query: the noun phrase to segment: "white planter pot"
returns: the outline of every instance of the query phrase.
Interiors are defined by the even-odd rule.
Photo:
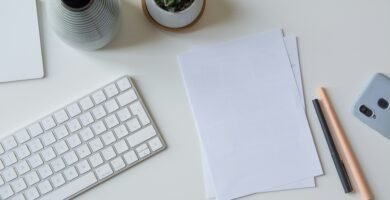
[[[189,7],[182,11],[178,12],[170,12],[163,9],[159,6],[157,4],[154,0],[145,0],[147,10],[149,14],[153,19],[155,21],[165,27],[172,28],[181,28],[189,25],[196,20],[201,13],[205,2],[205,0],[194,0],[194,1]]]

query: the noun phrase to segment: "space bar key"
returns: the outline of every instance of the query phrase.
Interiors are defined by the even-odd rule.
[[[47,195],[42,197],[40,200],[62,200],[66,199],[83,190],[97,182],[97,180],[93,172],[90,172],[85,175],[73,181],[68,183],[62,187],[52,192]]]

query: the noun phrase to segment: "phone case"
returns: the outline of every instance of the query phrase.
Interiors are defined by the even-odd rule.
[[[353,113],[358,119],[384,136],[390,139],[390,104],[389,106],[390,98],[390,78],[383,74],[379,73],[374,75],[365,89],[361,95],[356,102],[353,109]]]

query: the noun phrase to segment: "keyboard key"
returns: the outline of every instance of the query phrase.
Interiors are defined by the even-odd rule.
[[[50,165],[46,165],[42,166],[42,167],[38,169],[38,172],[41,178],[44,179],[48,177],[53,174],[53,173],[50,167],[48,166]]]
[[[0,159],[0,170],[4,169],[4,165]]]
[[[85,144],[76,149],[77,154],[78,154],[81,159],[91,154],[91,153],[87,145]]]
[[[65,164],[62,159],[63,158],[59,158],[55,159],[55,160],[51,162],[51,166],[55,173],[56,172],[57,172],[65,168]]]
[[[30,155],[30,152],[26,145],[22,145],[15,149],[15,152],[17,156],[19,159],[23,159]]]
[[[12,149],[16,147],[17,145],[17,144],[13,136],[10,136],[8,137],[2,141],[2,144],[5,150],[7,151]]]
[[[94,155],[89,158],[90,164],[91,162],[92,167],[96,167],[103,163],[103,160],[99,153],[98,153]]]
[[[105,93],[107,94],[108,98],[110,98],[118,94],[119,93],[117,87],[116,88],[115,84],[112,84],[108,85],[108,86],[104,88]]]
[[[36,154],[28,158],[28,161],[31,167],[34,168],[35,168],[43,164],[43,162],[41,158],[38,154]]]
[[[41,121],[43,127],[46,131],[56,126],[56,124],[54,120],[50,115],[49,117],[47,117]]]
[[[131,132],[133,132],[141,128],[141,126],[138,120],[136,119],[138,118],[134,118],[132,119],[126,123],[127,126]]]
[[[43,134],[41,138],[42,142],[43,142],[44,146],[47,146],[55,142],[56,140],[52,132],[47,132]]]
[[[26,198],[21,194],[19,194],[15,196],[11,199],[14,200],[26,200]]]
[[[36,152],[42,149],[43,147],[42,143],[41,142],[38,138],[34,139],[33,139],[29,142],[27,144],[32,153]]]
[[[122,158],[120,157],[118,157],[111,161],[111,164],[114,170],[115,171],[119,171],[119,170],[124,168],[125,166],[125,164]]]
[[[124,91],[132,87],[131,86],[129,79],[128,81],[128,78],[122,78],[121,80],[117,81],[117,84],[120,90],[120,91]]]
[[[78,175],[77,171],[76,171],[75,167],[71,166],[73,167],[68,168],[64,170],[64,174],[67,180],[70,181],[77,177]]]
[[[81,128],[81,126],[78,120],[76,119],[74,119],[72,120],[67,123],[67,127],[68,127],[70,132],[73,133],[76,131],[80,130]]]
[[[11,165],[17,162],[17,159],[14,153],[13,152],[9,152],[5,154],[1,157],[1,158],[3,162],[6,167]]]
[[[16,172],[15,172],[14,168],[10,167],[12,168],[8,168],[2,172],[2,175],[5,181],[8,182],[16,178],[17,176]]]
[[[87,161],[86,160],[82,160],[84,161],[79,162],[76,166],[80,174],[83,174],[89,171],[90,169],[91,171],[91,168]]]
[[[163,147],[163,145],[161,141],[158,137],[156,137],[154,138],[148,142],[149,145],[152,151],[155,151]]]
[[[108,145],[116,141],[114,134],[110,131],[102,135],[102,139],[105,145]]]
[[[106,109],[108,113],[111,113],[119,109],[119,107],[115,100],[116,99],[112,99],[112,100],[107,101],[104,106],[105,106]]]
[[[94,105],[90,97],[86,97],[84,98],[79,102],[83,110],[85,111],[93,107]]]
[[[130,151],[130,152],[125,153],[123,156],[127,164],[130,165],[134,163],[138,160],[138,158],[135,152],[134,151]]]
[[[70,148],[73,148],[81,144],[81,141],[78,135],[76,134],[73,135],[67,138],[67,142]]]
[[[140,144],[156,135],[156,132],[154,128],[150,125],[145,128],[140,130],[133,134],[128,137],[127,140],[128,141],[130,146],[133,147],[138,146],[136,145]]]
[[[54,148],[58,155],[60,155],[64,153],[69,150],[69,149],[65,142],[63,141],[59,141],[61,142],[56,142],[58,143],[54,144]]]
[[[122,107],[129,104],[137,99],[137,97],[133,89],[130,89],[130,90],[123,93],[118,96],[117,99],[119,103],[120,106]]]
[[[28,128],[28,132],[29,131],[31,136],[34,137],[39,135],[43,133],[43,130],[40,124],[38,123],[36,123],[32,125]]]
[[[13,189],[15,193],[17,193],[27,188],[27,186],[24,180],[22,179],[24,178],[21,178],[15,181],[11,184]]]
[[[150,154],[151,153],[149,149],[146,144],[143,144],[139,146],[139,148],[138,146],[136,150],[140,158],[142,158]]]
[[[38,188],[41,194],[45,194],[49,192],[53,189],[49,181],[47,180],[43,181],[42,183],[38,184]]]
[[[87,141],[92,138],[94,137],[94,135],[92,131],[89,127],[88,127],[84,129],[79,132],[80,135],[83,140],[83,141]]]
[[[94,120],[90,112],[87,112],[80,116],[80,120],[84,127],[85,126],[86,126],[94,122]]]
[[[15,165],[15,169],[19,175],[19,176],[24,174],[30,171],[30,167],[29,166],[25,160],[22,161]]]
[[[131,118],[131,114],[127,108],[126,107],[117,112],[117,114],[119,118],[120,121],[123,122]]]
[[[14,193],[12,189],[9,185],[4,186],[0,187],[0,195],[1,199],[6,199],[12,196]]]
[[[24,194],[26,196],[27,200],[34,200],[38,198],[39,196],[39,194],[36,188],[34,187],[31,188],[27,190],[26,191]]]
[[[93,116],[94,114],[95,119],[97,119],[97,120],[102,118],[107,115],[105,110],[104,110],[103,106],[99,106],[95,108],[92,110]]]
[[[119,139],[129,134],[129,133],[126,127],[124,126],[126,125],[121,125],[117,127],[114,129],[115,134],[117,137]]]
[[[105,160],[107,161],[115,157],[116,155],[115,150],[114,152],[113,147],[110,146],[106,148],[101,152]]]
[[[103,179],[107,177],[112,174],[113,174],[113,172],[109,164],[107,164],[109,163],[105,164],[100,167],[99,167],[95,170],[96,174],[97,175],[99,179]]]
[[[119,123],[119,122],[116,116],[115,115],[111,115],[107,117],[106,116],[105,121],[106,123],[108,128],[112,128],[118,125]]]
[[[61,124],[69,119],[69,118],[66,112],[64,111],[66,110],[62,110],[58,111],[58,112],[54,114],[54,117],[58,124]]]
[[[44,200],[63,199],[67,199],[73,195],[89,187],[97,182],[97,180],[93,172],[89,172],[83,176],[63,186],[43,197],[39,200]]]
[[[61,175],[63,174],[58,174],[54,175],[52,178],[51,176],[51,181],[53,185],[55,188],[60,186],[64,184],[65,184],[65,180],[63,176]]]
[[[139,119],[142,125],[144,126],[150,123],[149,117],[147,115],[143,107],[139,101],[136,102],[130,105],[130,109],[133,114],[138,116]]]
[[[38,174],[34,171],[33,171],[29,173],[24,177],[28,185],[30,185],[30,186],[38,182],[39,182],[40,179],[39,178]]]
[[[56,156],[56,155],[53,149],[51,148],[53,147],[49,147],[45,149],[41,152],[41,155],[43,159],[43,160],[48,161],[49,161],[55,158]]]
[[[74,103],[67,107],[67,110],[70,116],[70,117],[74,117],[80,114],[81,112],[80,108],[77,103]]]
[[[129,149],[125,141],[123,140],[122,140],[118,142],[114,145],[116,151],[117,151],[118,154],[120,154],[128,150]]]
[[[100,139],[99,137],[98,137],[94,139],[89,142],[89,146],[91,147],[92,152],[95,152],[103,148],[103,144]]]
[[[59,126],[58,128],[54,129],[54,133],[58,140],[59,140],[67,136],[68,134],[69,136],[69,133],[65,126],[63,125]]]
[[[106,131],[107,129],[103,122],[101,121],[97,122],[92,125],[92,128],[95,134],[98,135]]]
[[[64,157],[63,157],[65,161],[67,164],[67,165],[71,165],[79,160],[78,159],[78,158],[74,151],[72,151],[64,155]]]
[[[93,94],[92,93],[92,97],[95,102],[95,104],[99,104],[106,100],[106,98],[103,92],[103,91],[100,90],[98,91]]]
[[[30,139],[30,135],[28,133],[26,129],[23,129],[15,133],[15,137],[19,144],[21,144],[29,140]]]

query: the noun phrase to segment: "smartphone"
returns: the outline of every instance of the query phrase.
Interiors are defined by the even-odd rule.
[[[353,114],[361,121],[381,134],[389,139],[390,139],[390,78],[383,74],[379,73],[373,76],[364,90],[356,102],[353,109]]]

